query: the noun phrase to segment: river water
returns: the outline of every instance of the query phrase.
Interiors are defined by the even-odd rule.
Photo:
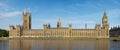
[[[33,39],[26,40],[19,40],[15,39],[17,40],[13,39],[15,40],[0,40],[0,50],[120,50],[120,41],[116,41],[104,40],[106,39],[100,40],[101,39],[97,40],[31,40]]]

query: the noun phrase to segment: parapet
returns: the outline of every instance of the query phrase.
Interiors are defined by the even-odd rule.
[[[15,27],[13,25],[9,25],[9,27]]]
[[[21,29],[21,25],[16,25],[16,27],[13,26],[15,25],[9,25],[10,29],[11,30],[15,30],[19,28]]]
[[[43,24],[43,29],[47,29],[47,24]]]
[[[101,29],[101,28],[100,24],[96,24],[95,27],[95,29]]]
[[[14,30],[16,28],[12,25],[9,25],[10,29],[10,30]]]
[[[23,16],[29,15],[30,16],[31,16],[31,12],[30,14],[29,10],[25,10],[24,12],[23,10],[23,14],[22,12]]]
[[[16,25],[16,27],[21,27],[21,25]]]
[[[72,29],[72,24],[69,24],[69,29]]]

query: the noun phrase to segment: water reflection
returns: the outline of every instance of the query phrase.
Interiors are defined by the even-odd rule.
[[[116,42],[112,41],[110,43],[110,50],[120,50],[120,41],[114,41]]]
[[[9,40],[9,49],[12,50],[109,50],[109,42],[111,41],[107,40]]]
[[[9,44],[8,40],[0,40],[0,50],[9,50]]]

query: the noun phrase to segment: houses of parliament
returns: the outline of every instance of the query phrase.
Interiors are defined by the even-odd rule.
[[[100,24],[96,24],[94,28],[92,29],[88,29],[86,24],[85,27],[87,28],[81,29],[74,29],[72,28],[72,24],[68,24],[68,27],[62,27],[62,23],[59,17],[57,22],[56,20],[57,25],[56,29],[55,27],[51,27],[50,24],[43,24],[43,29],[31,29],[31,13],[28,11],[26,11],[22,13],[22,17],[23,17],[22,21],[22,25],[16,25],[18,26],[10,25],[9,28],[10,28],[9,31],[9,38],[20,37],[44,37],[42,38],[50,37],[57,38],[55,37],[67,38],[65,37],[70,38],[76,38],[74,37],[83,38],[109,38],[109,29],[108,18],[106,12],[104,12],[102,19],[102,27]]]

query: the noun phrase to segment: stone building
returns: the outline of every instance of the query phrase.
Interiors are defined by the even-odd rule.
[[[85,24],[85,29],[74,29],[72,28],[72,24],[69,24],[68,27],[62,27],[62,23],[60,19],[61,18],[58,18],[57,25],[57,27],[55,28],[50,26],[50,24],[43,24],[43,29],[31,29],[31,13],[29,11],[23,12],[22,16],[23,14],[23,24],[22,25],[18,25],[15,27],[12,25],[8,26],[10,27],[9,34],[9,36],[10,38],[15,37],[71,37],[69,38],[73,37],[88,38],[109,38],[109,29],[108,18],[106,12],[104,12],[102,19],[102,28],[100,24],[96,24],[94,29],[89,29],[87,28],[87,24]]]

